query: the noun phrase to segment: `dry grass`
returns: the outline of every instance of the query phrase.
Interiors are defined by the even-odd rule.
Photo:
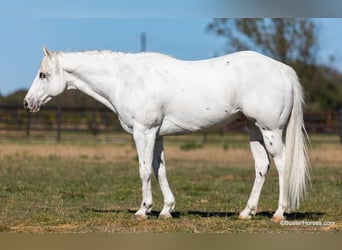
[[[16,156],[19,157],[26,156],[49,158],[54,157],[70,159],[95,160],[94,159],[106,162],[126,162],[136,158],[137,155],[135,147],[131,145],[99,144],[91,145],[57,144],[33,144],[9,143],[4,145],[0,145],[0,159]],[[166,145],[165,149],[167,161],[187,161],[212,162],[221,165],[251,166],[253,163],[253,159],[249,149],[243,148],[235,148],[225,149],[219,146],[207,146],[192,150],[182,150],[178,145]],[[314,165],[325,165],[328,167],[342,167],[342,149],[340,145],[323,145],[317,146],[309,150],[310,161]]]
[[[69,144],[51,144],[47,145],[37,144],[18,144],[12,143],[5,146],[6,147],[1,147],[0,158],[3,158],[17,156],[19,157],[24,156],[41,157],[45,158],[54,157],[70,159],[77,159],[90,160],[97,159],[105,162],[130,161],[137,157],[136,149],[130,145],[95,145],[77,146]],[[211,161],[241,165],[245,166],[252,162],[252,157],[248,149],[233,149],[225,150],[221,147],[205,147],[198,149],[185,151],[174,145],[168,145],[166,148],[166,160],[175,160],[179,161],[183,160],[190,161]]]
[[[326,167],[342,167],[342,146],[340,145],[321,145],[309,150],[309,154],[311,163],[314,165],[322,165]]]

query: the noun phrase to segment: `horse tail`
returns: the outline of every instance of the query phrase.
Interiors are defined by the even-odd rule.
[[[293,104],[291,113],[288,122],[286,130],[285,149],[285,157],[284,178],[285,190],[288,200],[290,209],[299,208],[299,202],[305,197],[307,182],[308,184],[310,179],[309,172],[309,167],[310,165],[308,157],[306,141],[308,138],[304,125],[303,116],[303,108],[304,102],[302,86],[300,84],[296,72],[291,68],[287,66],[287,74],[289,77],[292,84],[293,94]]]

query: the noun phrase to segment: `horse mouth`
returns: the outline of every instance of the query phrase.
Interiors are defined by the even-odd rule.
[[[30,99],[26,100],[25,98],[24,103],[24,108],[29,112],[30,112],[34,113],[39,111],[40,109],[41,104],[40,101],[34,100],[35,99]]]
[[[36,99],[32,98],[26,99],[24,101],[24,108],[29,112],[35,113],[39,111],[41,106],[45,104],[52,99],[51,98],[50,96],[47,96],[42,99]]]

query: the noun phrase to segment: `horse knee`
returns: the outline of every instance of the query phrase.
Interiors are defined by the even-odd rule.
[[[256,141],[250,141],[251,149],[255,163],[255,167],[256,177],[259,178],[264,178],[266,175],[268,171],[270,162],[265,148],[262,142]]]
[[[140,177],[142,180],[146,181],[150,180],[152,171],[151,167],[145,166],[147,165],[141,165],[140,163],[139,167],[139,171]]]
[[[267,164],[260,165],[255,167],[255,172],[256,178],[265,178],[268,172],[270,166],[268,162]]]
[[[267,156],[265,157],[259,158],[255,158],[255,166],[256,176],[265,177],[269,169],[270,165],[270,163],[268,158]]]

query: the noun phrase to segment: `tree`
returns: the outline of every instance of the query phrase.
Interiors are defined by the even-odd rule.
[[[250,49],[255,50],[288,64],[291,64],[298,60],[303,62],[306,64],[311,64],[315,62],[317,47],[316,41],[317,34],[317,30],[314,22],[308,19],[279,19],[281,18],[271,19],[252,18],[250,19],[214,19],[207,27],[207,29],[227,38],[231,50],[243,50]]]
[[[252,18],[250,19],[213,19],[207,26],[207,30],[216,34],[227,38],[228,50],[230,52],[242,50],[255,50],[287,64],[292,66],[296,71],[305,90],[307,106],[309,110],[337,110],[341,107],[342,101],[340,97],[342,94],[342,89],[341,74],[325,67],[316,64],[316,57],[318,49],[317,39],[318,35],[318,30],[314,22],[309,19],[270,19]]]

